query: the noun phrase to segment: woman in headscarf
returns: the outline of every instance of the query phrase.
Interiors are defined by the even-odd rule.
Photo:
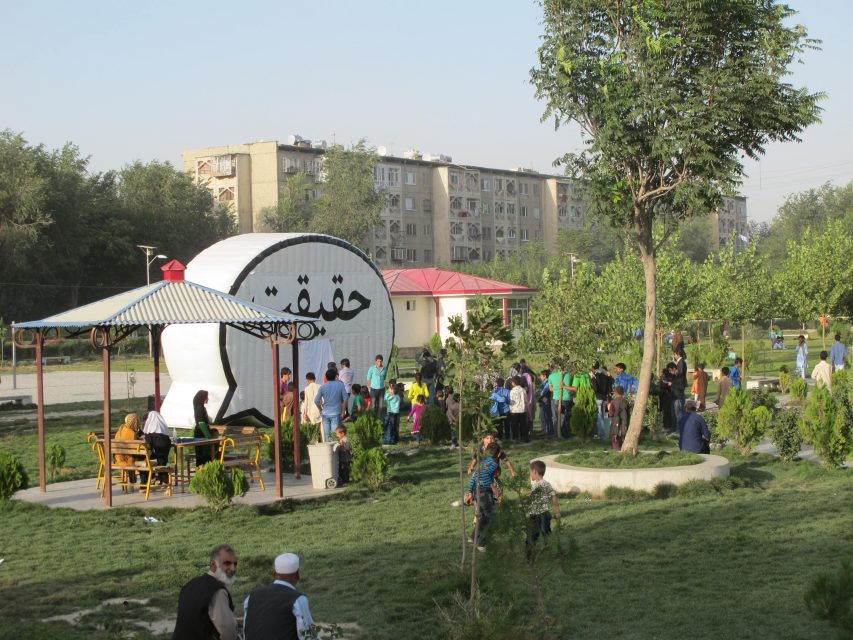
[[[150,411],[147,416],[143,430],[143,436],[151,451],[155,459],[158,466],[164,466],[168,464],[168,459],[171,446],[171,439],[168,428],[165,421],[160,413],[156,411]],[[158,480],[162,483],[166,482],[167,478],[165,472],[158,475]],[[143,478],[144,482],[148,478]]]
[[[139,425],[139,419],[136,413],[131,413],[126,415],[125,421],[118,429],[115,436],[115,440],[137,440],[140,434]],[[114,460],[117,465],[129,465],[133,464],[133,456],[129,455],[115,455]],[[132,484],[136,482],[136,473],[132,471],[128,472],[129,480]]]
[[[207,412],[206,407],[209,397],[208,391],[204,390],[199,390],[195,395],[193,399],[194,420],[195,424],[194,433],[194,438],[203,438],[207,439],[213,437],[210,427],[211,420]],[[200,466],[210,461],[213,456],[210,445],[195,447],[196,457],[196,465]]]

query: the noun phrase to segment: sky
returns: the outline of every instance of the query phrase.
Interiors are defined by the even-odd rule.
[[[541,8],[528,0],[433,0],[426,2],[391,0],[230,1],[152,0],[134,3],[111,0],[0,0],[5,23],[0,53],[0,128],[22,133],[28,141],[54,148],[73,141],[90,160],[91,171],[113,170],[137,159],[169,161],[178,166],[184,149],[267,140],[286,141],[289,134],[347,144],[362,138],[399,156],[410,147],[426,153],[451,155],[457,163],[504,168],[520,166],[554,174],[553,160],[581,145],[578,129],[540,122],[544,105],[536,101],[529,79],[541,33]],[[831,182],[844,185],[853,178],[853,129],[847,121],[853,107],[850,67],[853,62],[853,0],[788,0],[811,36],[823,40],[821,51],[808,52],[790,80],[796,84],[827,93],[821,123],[805,131],[802,142],[771,145],[761,162],[746,162],[748,177],[742,186],[751,220],[768,221],[789,194]]]

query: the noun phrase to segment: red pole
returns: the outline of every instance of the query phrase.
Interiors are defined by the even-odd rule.
[[[37,420],[38,442],[39,476],[39,482],[41,491],[46,492],[45,438],[43,379],[42,349],[44,341],[44,336],[42,330],[35,331],[36,347],[37,389]]]
[[[112,507],[112,496],[111,479],[112,467],[111,444],[111,391],[110,368],[110,350],[108,346],[102,347],[104,378],[104,431],[105,477],[104,494],[107,507]]]
[[[292,348],[293,380],[295,385],[295,389],[293,417],[293,434],[294,456],[294,479],[298,480],[301,478],[300,441],[301,434],[300,425],[301,409],[299,399],[299,362],[298,339],[298,330],[294,326],[294,334],[292,344]]]
[[[161,327],[157,326],[151,326],[150,330],[152,334],[152,340],[154,364],[154,410],[160,412],[161,397],[160,384],[160,343]]]
[[[274,425],[274,455],[276,479],[276,494],[279,498],[283,497],[282,474],[281,428],[281,393],[279,381],[279,348],[276,340],[276,336],[272,335],[270,339],[272,354],[274,397],[273,419]]]

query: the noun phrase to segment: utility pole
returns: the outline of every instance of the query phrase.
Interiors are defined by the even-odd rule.
[[[162,254],[156,254],[156,246],[136,245],[146,255],[146,284],[150,286],[150,267],[152,263],[159,259],[167,260],[167,256]],[[149,344],[149,357],[153,357],[153,344],[150,329],[149,330],[148,340]]]

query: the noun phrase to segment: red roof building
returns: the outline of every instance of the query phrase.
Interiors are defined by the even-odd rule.
[[[522,327],[526,326],[530,298],[536,293],[536,289],[466,274],[434,268],[386,269],[381,273],[391,296],[395,317],[395,342],[403,354],[421,349],[435,333],[439,333],[444,341],[449,337],[448,319],[456,315],[466,317],[469,302],[478,294],[490,296],[498,300],[504,311],[504,323]]]

